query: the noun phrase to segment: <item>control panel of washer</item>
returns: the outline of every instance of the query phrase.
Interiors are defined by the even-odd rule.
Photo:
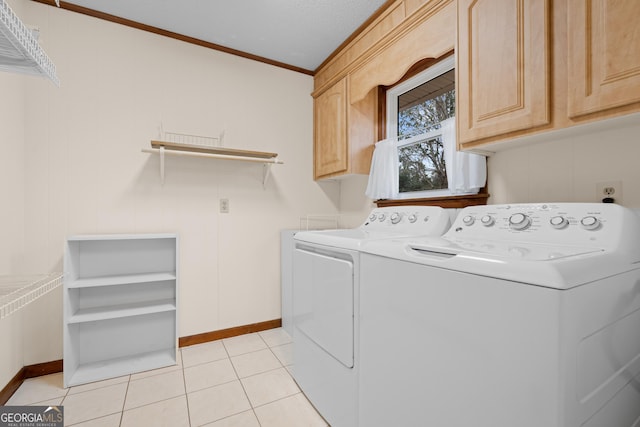
[[[405,231],[410,231],[419,233],[423,230],[429,231],[435,227],[440,227],[445,223],[448,225],[450,221],[450,216],[448,212],[440,207],[424,206],[409,206],[405,207],[389,207],[379,208],[372,210],[368,217],[362,225],[363,228],[372,230]]]
[[[545,203],[537,204],[490,205],[467,207],[461,211],[447,234],[452,237],[487,239],[516,240],[533,242],[567,244],[615,244],[615,240],[624,233],[624,227],[630,227],[635,229],[640,219],[635,213],[618,205],[597,203]]]

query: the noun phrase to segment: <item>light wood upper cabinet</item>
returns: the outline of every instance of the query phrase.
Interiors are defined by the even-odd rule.
[[[373,141],[377,141],[378,137],[376,130],[377,91],[371,91],[360,101],[353,103],[349,102],[348,92],[349,84],[349,77],[345,77],[330,88],[314,99],[314,179],[335,178],[352,174],[368,174],[370,167],[373,149]]]
[[[348,128],[347,89],[347,78],[345,77],[319,96],[314,99],[314,180],[346,172],[348,168],[347,132]]]
[[[640,111],[640,0],[458,0],[457,81],[457,107],[459,148],[464,150],[491,151],[509,148],[516,141],[523,143],[549,139],[547,132],[574,128],[574,134],[579,134],[583,125]]]
[[[455,43],[455,14],[456,6],[454,0],[395,0],[375,20],[321,66],[314,77],[314,179],[336,178],[356,174],[369,174],[374,143],[381,138],[378,105],[378,86],[392,84],[400,78],[416,63],[427,58],[438,58],[453,51]]]
[[[596,1],[584,0],[568,0],[568,57],[568,113],[570,117],[577,117],[633,103],[640,102],[640,0],[600,0]]]
[[[440,58],[450,53],[455,48],[455,34],[456,10],[455,3],[445,3],[438,8],[422,15],[420,20],[415,23],[410,29],[399,35],[383,49],[364,60],[362,64],[351,72],[350,89],[350,99],[352,103],[363,99],[371,89],[380,85],[387,86],[394,84],[414,65],[425,59],[434,58]]]
[[[551,120],[550,99],[550,75],[549,66],[551,54],[549,42],[549,0],[458,0],[458,20],[457,63],[456,67],[458,140],[461,146],[473,141],[548,124]]]

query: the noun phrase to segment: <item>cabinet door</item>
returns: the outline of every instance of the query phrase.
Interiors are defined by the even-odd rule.
[[[346,171],[348,167],[347,114],[347,86],[346,77],[314,99],[314,178],[320,178]]]
[[[473,141],[544,125],[550,123],[550,87],[549,64],[550,53],[549,32],[549,0],[458,0],[457,83],[457,109],[459,141],[463,145]]]
[[[629,104],[640,101],[640,27],[638,23],[640,19],[640,1],[634,0],[621,1],[617,0],[568,0],[568,77],[569,96],[568,113],[571,118]]]

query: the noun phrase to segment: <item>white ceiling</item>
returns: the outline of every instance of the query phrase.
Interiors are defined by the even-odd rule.
[[[191,37],[307,70],[313,71],[346,39],[384,4],[386,0],[70,0],[65,2]]]

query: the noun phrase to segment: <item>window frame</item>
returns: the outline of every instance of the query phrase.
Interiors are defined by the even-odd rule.
[[[428,139],[435,138],[442,135],[440,129],[417,135],[411,137],[403,140],[398,140],[398,100],[400,96],[450,71],[455,69],[455,56],[451,55],[411,77],[393,86],[387,90],[386,97],[386,114],[387,118],[386,123],[387,127],[386,132],[387,137],[396,138],[399,149],[405,146],[412,145]],[[398,199],[404,199],[427,198],[453,196],[449,189],[445,189],[429,190],[398,193]]]
[[[387,138],[397,134],[397,96],[452,69],[455,69],[455,56],[452,52],[438,59],[426,59],[414,65],[399,81],[392,85],[379,87],[379,132]],[[488,186],[486,185],[476,194],[453,195],[448,189],[442,190],[434,190],[419,192],[409,192],[401,194],[395,199],[381,199],[374,201],[378,207],[415,205],[434,206],[440,206],[446,208],[461,208],[476,205],[486,205],[489,197]],[[398,142],[399,147],[408,144],[408,139]],[[390,108],[396,111],[394,115],[388,114]],[[456,93],[456,111],[458,111],[457,102],[458,98]],[[390,129],[394,130],[392,135]]]

